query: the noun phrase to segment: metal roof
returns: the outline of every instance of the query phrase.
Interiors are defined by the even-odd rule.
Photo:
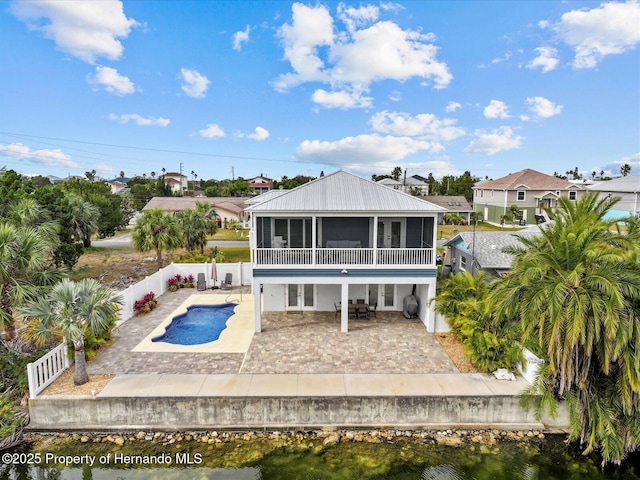
[[[293,189],[277,197],[252,206],[246,209],[251,212],[433,212],[446,211],[443,208],[421,199],[347,172],[340,170]]]
[[[640,175],[629,175],[606,181],[602,181],[588,187],[589,189],[604,192],[609,192],[632,193],[640,192]]]

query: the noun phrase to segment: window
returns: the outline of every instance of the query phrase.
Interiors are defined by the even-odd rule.
[[[480,193],[480,197],[483,198],[484,194],[484,190],[481,190]]]
[[[569,200],[573,200],[574,201],[576,200],[576,196],[577,192],[575,191],[570,191],[569,194]]]
[[[494,198],[494,190],[491,190],[491,198]]]
[[[467,260],[465,256],[461,255],[460,258],[460,269],[462,270],[466,270],[466,268]]]
[[[523,201],[525,200],[526,192],[524,191],[517,191],[517,200],[519,201]]]

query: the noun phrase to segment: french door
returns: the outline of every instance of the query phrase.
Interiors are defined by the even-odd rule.
[[[368,300],[369,304],[373,306],[377,303],[379,310],[396,310],[396,284],[370,284],[368,287],[369,296]]]
[[[311,310],[315,309],[316,302],[315,285],[311,284],[288,284],[286,287],[286,310]]]
[[[377,239],[377,248],[402,248],[405,241],[403,227],[404,219],[382,218],[378,218]]]

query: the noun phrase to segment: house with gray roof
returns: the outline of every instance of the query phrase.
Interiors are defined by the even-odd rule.
[[[610,212],[610,216],[615,217],[625,217],[631,214],[636,214],[640,213],[640,175],[627,175],[610,180],[598,182],[587,187],[590,190],[599,192],[600,198],[605,197],[617,197],[621,200],[614,206],[614,210]]]
[[[473,203],[475,211],[481,214],[486,222],[501,223],[501,217],[510,212],[510,207],[514,205],[522,212],[523,224],[534,224],[542,220],[548,220],[544,208],[556,209],[559,197],[566,197],[570,200],[577,200],[583,196],[587,190],[584,186],[575,184],[560,178],[530,169],[526,169],[497,179],[479,182],[474,185]]]
[[[435,295],[437,271],[435,254],[437,215],[445,209],[429,202],[344,171],[337,171],[259,203],[249,206],[246,211],[251,215],[252,231],[250,242],[253,266],[253,292],[263,292],[254,296],[255,330],[261,332],[261,311],[333,311],[340,316],[340,329],[347,333],[349,325],[349,303],[367,305],[378,310],[401,311],[403,299],[414,292],[419,304],[417,314],[429,332],[435,330],[435,318],[431,300]]]
[[[444,208],[446,211],[438,213],[438,224],[444,224],[444,216],[448,213],[454,213],[463,219],[465,222],[470,223],[471,219],[471,214],[473,211],[472,205],[468,202],[464,196],[451,196],[447,195],[443,196],[432,196],[419,197],[429,202]]]
[[[485,271],[490,278],[501,276],[510,270],[513,257],[503,251],[504,249],[522,246],[519,237],[530,238],[537,234],[536,232],[471,231],[459,233],[443,244],[448,248],[445,264],[450,265],[452,273],[467,271],[475,276],[480,271]]]
[[[242,224],[246,222],[247,218],[245,211],[247,197],[154,197],[143,207],[143,211],[155,208],[159,208],[167,212],[176,213],[186,210],[195,210],[197,202],[207,203],[212,210],[212,218],[215,218],[223,227],[230,220],[235,220]]]

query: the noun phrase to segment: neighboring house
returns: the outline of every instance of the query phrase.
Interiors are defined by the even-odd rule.
[[[264,292],[255,296],[255,331],[261,331],[261,311],[335,311],[337,305],[342,305],[340,326],[343,333],[348,331],[349,312],[348,303],[361,299],[371,306],[377,305],[377,310],[402,311],[403,299],[414,291],[419,303],[418,315],[429,331],[435,330],[433,305],[429,302],[435,296],[437,271],[435,255],[437,214],[444,209],[428,202],[343,171],[338,171],[247,208],[252,224],[251,242],[254,292]]]
[[[614,205],[614,210],[610,210],[610,217],[615,218],[625,217],[631,214],[638,214],[640,211],[640,175],[629,175],[610,180],[598,182],[588,187],[591,190],[599,192],[599,197],[619,197],[620,201]]]
[[[538,232],[497,232],[478,231],[474,232],[460,232],[443,245],[449,248],[444,262],[451,267],[451,273],[457,273],[463,271],[467,271],[475,276],[481,270],[486,272],[491,279],[505,274],[510,270],[513,256],[502,251],[507,247],[519,247],[523,245],[517,237],[530,238]]]
[[[171,188],[172,193],[183,195],[188,189],[188,181],[187,176],[174,172],[168,172],[163,175],[165,184]]]
[[[385,178],[376,182],[387,187],[410,194],[420,196],[425,196],[429,194],[429,186],[427,182],[427,179],[418,175],[414,175],[401,181],[391,178]]]
[[[251,178],[247,180],[249,183],[255,194],[259,194],[271,190],[273,186],[273,180],[260,174],[259,176]]]
[[[438,224],[444,224],[444,216],[448,213],[454,213],[461,217],[467,223],[471,223],[471,214],[473,211],[472,205],[468,202],[464,196],[427,196],[423,197],[419,197],[429,202],[444,208],[447,211],[438,213]]]
[[[207,203],[215,212],[214,217],[224,228],[228,220],[234,220],[243,224],[246,220],[246,216],[244,212],[246,199],[239,197],[154,197],[144,206],[143,211],[154,208],[159,208],[165,211],[175,213],[190,209],[196,209],[196,202]]]
[[[123,177],[119,177],[112,180],[105,182],[110,186],[112,194],[122,193],[127,187],[127,182],[131,179]]]
[[[473,187],[473,202],[474,210],[482,215],[485,221],[496,223],[501,223],[501,217],[510,212],[510,207],[514,205],[522,211],[524,223],[530,224],[535,223],[540,219],[548,220],[543,208],[557,208],[559,197],[566,197],[572,200],[577,200],[582,197],[587,190],[583,186],[574,184],[568,181],[530,169],[526,169],[498,179],[479,182]]]
[[[49,175],[44,178],[47,178],[50,182],[52,184],[56,184],[64,181],[65,179],[55,176],[51,175]]]

